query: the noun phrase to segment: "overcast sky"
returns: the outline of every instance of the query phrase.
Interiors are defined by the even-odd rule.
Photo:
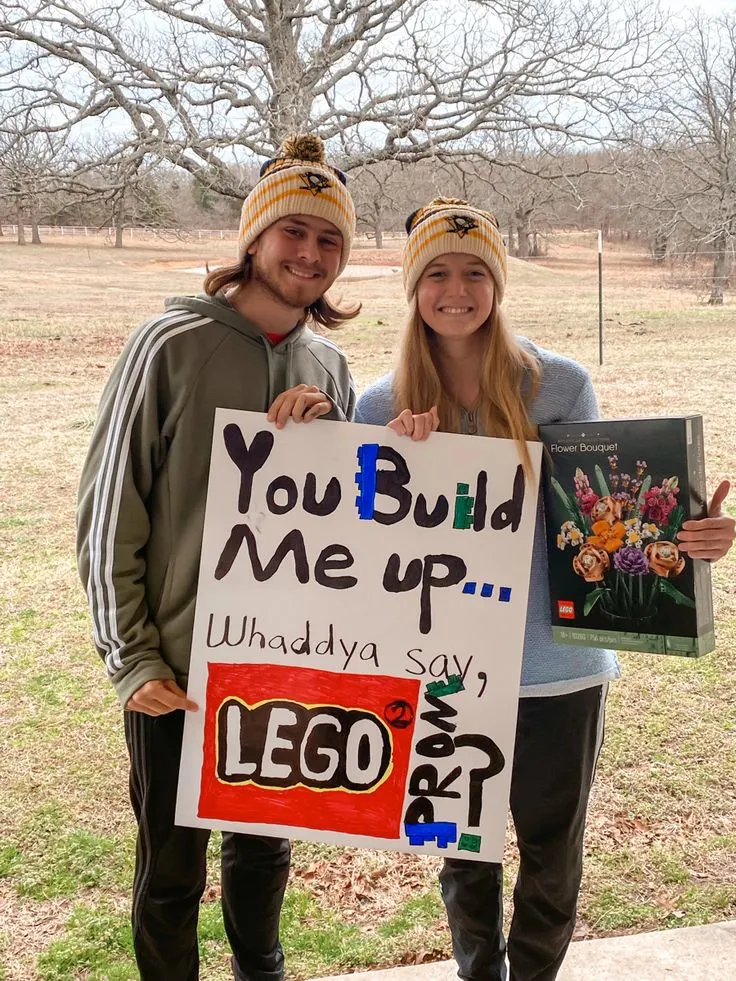
[[[673,10],[694,10],[700,8],[706,13],[711,14],[715,12],[725,12],[729,10],[736,11],[736,0],[708,0],[704,4],[703,0],[662,0],[664,6],[668,7]]]

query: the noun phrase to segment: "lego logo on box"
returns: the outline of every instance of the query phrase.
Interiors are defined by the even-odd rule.
[[[558,616],[562,619],[575,619],[575,606],[573,601],[567,600],[558,600]]]
[[[210,663],[208,676],[203,764],[198,816],[225,821],[288,825],[394,839],[400,836],[401,820],[419,693],[419,681],[383,676],[362,676],[284,666]]]

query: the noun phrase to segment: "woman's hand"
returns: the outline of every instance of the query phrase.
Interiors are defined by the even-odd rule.
[[[267,417],[269,422],[275,423],[277,429],[282,429],[290,418],[297,422],[303,422],[307,423],[330,412],[333,407],[331,400],[316,386],[312,385],[300,384],[280,394],[274,401],[268,411]]]
[[[722,514],[721,507],[730,490],[730,482],[724,479],[715,492],[708,509],[708,517],[697,520],[690,520],[683,523],[682,529],[677,535],[679,551],[686,552],[691,558],[716,561],[726,555],[736,538],[736,521],[729,516]]]
[[[428,412],[413,415],[409,409],[405,409],[393,420],[386,425],[398,434],[410,436],[415,441],[422,441],[427,439],[431,432],[436,431],[439,426],[439,420],[437,406],[433,406]]]

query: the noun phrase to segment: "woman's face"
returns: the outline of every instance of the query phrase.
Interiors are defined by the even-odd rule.
[[[424,270],[417,287],[417,302],[420,315],[426,324],[440,336],[450,339],[468,337],[475,333],[489,318],[493,303],[495,283],[487,266],[475,256],[461,253],[447,253],[433,260]]]

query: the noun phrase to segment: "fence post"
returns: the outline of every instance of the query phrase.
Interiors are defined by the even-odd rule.
[[[598,295],[599,317],[599,365],[603,365],[603,276],[602,253],[602,231],[598,230]]]

